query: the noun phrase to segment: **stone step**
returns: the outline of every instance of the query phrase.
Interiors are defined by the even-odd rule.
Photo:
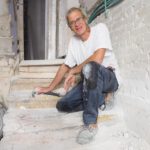
[[[49,72],[54,73],[56,73],[59,67],[59,65],[55,66],[20,66],[19,68],[19,72],[23,72],[34,73],[51,73]]]
[[[57,66],[61,65],[64,61],[64,59],[55,59],[53,60],[27,60],[23,61],[18,65],[21,67],[23,67],[32,66],[30,67],[35,66]]]
[[[78,133],[81,128],[82,122],[82,112],[70,113],[62,113],[58,112],[55,108],[45,109],[9,109],[4,118],[4,136],[0,143],[0,148],[3,150],[13,150],[11,149],[18,150],[50,150],[48,149],[57,150],[100,150],[98,149],[105,150],[149,150],[150,148],[148,144],[142,139],[134,133],[127,128],[124,121],[122,111],[117,106],[113,110],[100,112],[98,119],[98,124],[99,130],[93,141],[91,143],[83,145],[76,144],[76,137]]]
[[[16,76],[12,78],[11,83],[10,92],[16,91],[27,90],[33,90],[35,87],[43,85],[41,86],[48,86],[51,81],[53,80],[51,79],[46,79],[48,78],[44,79],[45,78],[40,79],[32,78],[34,79],[28,78],[21,78],[20,76]]]
[[[59,67],[63,62],[65,60],[61,59],[57,59],[55,60],[30,60],[22,61],[19,66],[19,74],[20,78],[47,78],[52,79],[54,78]]]
[[[52,72],[46,73],[48,72],[44,73],[39,73],[41,72],[36,73],[30,72],[32,73],[28,72],[19,72],[19,74],[20,78],[33,79],[31,78],[40,79],[44,79],[42,78],[47,79],[53,79],[55,77],[56,73]]]
[[[59,97],[48,95],[35,95],[35,97],[32,97],[32,93],[35,88],[40,86],[44,86],[43,87],[50,85],[48,84],[53,80],[47,79],[34,79],[36,78],[30,79],[32,78],[27,79],[21,78],[17,76],[16,76],[11,79],[11,84],[8,96],[7,97],[7,104],[9,108],[46,108],[55,107],[56,103],[59,98]],[[57,87],[59,88],[54,91],[56,92],[61,92],[57,90],[60,90],[61,84]],[[54,101],[51,100],[54,99]]]
[[[25,109],[29,108],[27,109],[44,108],[52,108],[56,107],[56,104],[59,99],[59,97],[48,95],[37,95],[34,97],[31,96],[32,92],[31,92],[27,95],[28,94],[24,95],[21,92],[20,95],[18,94],[15,95],[17,96],[11,95],[10,94],[8,98],[7,99],[7,104],[9,108],[14,108]]]
[[[17,90],[19,94],[20,91],[32,91],[35,87],[40,86],[48,86],[49,84],[52,80],[50,79],[38,79],[32,78],[34,79],[28,78],[30,79],[24,78],[19,77],[21,76],[16,76],[12,78],[11,81],[10,93],[16,92],[17,95]]]
[[[19,75],[12,77],[11,82],[11,84],[8,97],[7,98],[7,105],[11,108],[46,108],[55,107],[56,103],[59,98],[59,97],[44,95],[35,95],[37,96],[33,98],[32,96],[32,92],[35,88],[39,86],[44,86],[42,87],[48,86],[53,79],[59,67],[62,63],[63,60],[59,59],[60,60],[46,60],[28,61],[24,61],[20,63],[19,68]],[[61,84],[60,84],[59,88],[63,85]],[[51,101],[51,99],[53,99],[56,101]]]

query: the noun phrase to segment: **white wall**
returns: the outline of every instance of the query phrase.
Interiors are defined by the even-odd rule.
[[[150,27],[150,15],[149,11],[150,7],[150,1],[144,0],[125,0],[119,5],[109,10],[108,11],[108,18],[106,19],[104,14],[98,17],[93,24],[100,22],[106,23],[110,31],[114,51],[117,57],[121,72],[121,75],[123,79],[123,85],[120,91],[117,96],[118,102],[124,109],[125,119],[129,128],[133,130],[139,134],[150,143],[150,84]]]

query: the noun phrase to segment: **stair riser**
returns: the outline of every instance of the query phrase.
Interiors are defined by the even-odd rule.
[[[20,98],[20,100],[18,97],[18,99],[14,97],[11,99],[9,99],[8,103],[8,107],[11,108],[19,108],[23,109],[32,108],[55,108],[56,106],[57,101],[60,99],[59,97],[46,95],[37,95],[33,98],[34,97],[30,97],[27,99]]]
[[[56,73],[59,67],[60,66],[37,66],[33,67],[27,66],[29,67],[19,67],[19,72],[23,72],[36,73]]]

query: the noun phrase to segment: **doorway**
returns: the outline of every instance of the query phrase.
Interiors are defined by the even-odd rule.
[[[45,48],[45,9],[45,0],[24,0],[24,60],[44,60],[45,58],[45,53],[46,55]]]

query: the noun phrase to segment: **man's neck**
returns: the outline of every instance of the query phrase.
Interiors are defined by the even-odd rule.
[[[86,41],[88,38],[90,34],[90,27],[87,27],[87,30],[81,35],[80,35],[79,39],[80,37],[82,41]]]

